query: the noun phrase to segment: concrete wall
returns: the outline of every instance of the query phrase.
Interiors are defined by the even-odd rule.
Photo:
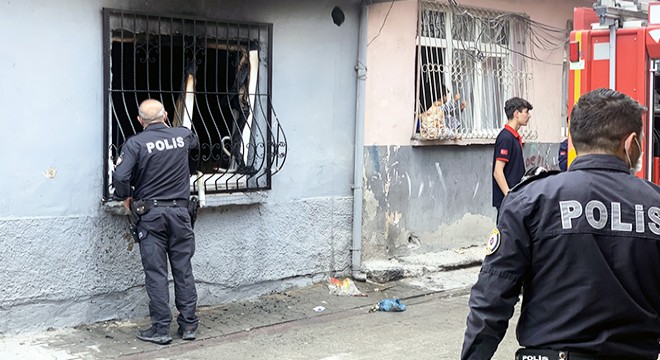
[[[390,2],[375,4],[369,7],[369,22],[368,37],[371,42],[367,55],[367,83],[365,133],[365,160],[364,179],[365,189],[363,221],[363,258],[370,259],[437,251],[483,243],[494,226],[495,210],[491,205],[492,187],[491,183],[493,144],[412,146],[411,138],[415,97],[414,81],[415,45],[418,3],[414,0],[401,0],[393,3],[390,11]],[[528,129],[537,131],[539,137],[524,144],[525,162],[527,167],[542,165],[549,168],[557,168],[557,151],[561,136],[561,96],[562,66],[538,62],[530,62],[533,78],[529,99],[535,109]],[[572,17],[573,6],[591,6],[592,1],[466,0],[461,5],[515,12],[528,14],[533,20],[563,29]],[[558,50],[546,60],[550,63],[561,64],[563,52]]]
[[[0,101],[4,131],[0,132],[0,151],[4,154],[0,174],[4,185],[0,189],[0,254],[2,291],[0,295],[0,332],[60,326],[107,319],[145,316],[148,312],[138,249],[127,236],[126,219],[106,212],[101,205],[103,166],[102,126],[103,102],[102,24],[101,9],[105,7],[233,20],[273,23],[273,103],[287,136],[289,152],[284,169],[273,178],[272,187],[261,204],[202,209],[196,226],[197,251],[193,261],[201,306],[255,295],[309,282],[324,274],[345,271],[350,265],[353,141],[355,114],[355,61],[357,54],[358,2],[349,0],[327,1],[237,1],[123,1],[115,0],[52,2],[43,0],[13,1],[0,2],[0,31],[7,35],[0,50],[0,77],[5,84]],[[340,28],[333,24],[330,13],[337,4],[346,12],[346,21]]]
[[[370,260],[412,255],[480,245],[485,241],[495,225],[496,210],[492,206],[492,145],[450,146],[381,146],[373,145],[365,148],[365,157],[363,215],[363,258]],[[550,169],[558,169],[557,157],[559,144],[530,143],[523,146],[526,167],[541,166]]]

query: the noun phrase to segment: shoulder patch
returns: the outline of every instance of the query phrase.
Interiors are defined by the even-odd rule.
[[[491,255],[497,251],[500,245],[501,241],[501,236],[499,231],[496,227],[491,233],[486,245],[486,255]]]

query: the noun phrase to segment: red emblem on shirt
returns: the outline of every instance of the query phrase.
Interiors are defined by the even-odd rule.
[[[501,155],[508,155],[508,149],[501,149],[500,152]]]

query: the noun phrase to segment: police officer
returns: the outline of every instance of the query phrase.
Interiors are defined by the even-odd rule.
[[[560,144],[558,152],[558,162],[559,170],[561,171],[565,171],[567,170],[568,148],[568,139],[564,139]]]
[[[145,130],[128,139],[122,147],[113,176],[114,198],[125,201],[125,206],[132,202],[134,210],[139,203],[140,220],[137,227],[141,256],[145,274],[145,286],[150,300],[149,309],[152,326],[148,329],[138,331],[137,339],[167,345],[172,339],[169,334],[169,326],[172,317],[169,305],[168,272],[167,264],[169,257],[175,288],[175,303],[179,313],[177,318],[179,335],[185,340],[194,340],[198,322],[196,311],[197,296],[191,263],[195,248],[194,235],[187,206],[190,193],[189,180],[188,151],[198,147],[198,137],[185,127],[171,128],[166,124],[167,112],[159,101],[150,99],[140,103],[138,120]]]
[[[567,172],[539,175],[520,184],[504,198],[497,230],[493,231],[487,245],[487,254],[469,300],[470,308],[461,359],[491,359],[504,335],[522,289],[522,306],[516,334],[522,348],[516,353],[516,359],[657,359],[660,348],[660,187],[632,175],[641,163],[642,113],[646,110],[626,95],[607,89],[598,89],[583,95],[572,111],[570,130],[577,157]]]

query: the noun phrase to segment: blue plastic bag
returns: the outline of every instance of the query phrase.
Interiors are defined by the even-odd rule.
[[[405,311],[406,307],[406,305],[402,303],[401,303],[399,299],[384,299],[379,302],[377,306],[377,310],[381,311],[392,312],[398,312]]]

